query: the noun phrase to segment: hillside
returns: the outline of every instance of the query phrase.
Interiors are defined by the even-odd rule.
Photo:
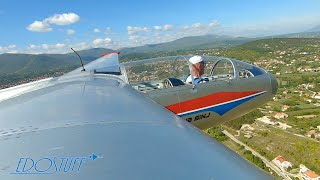
[[[0,54],[0,89],[15,85],[48,77],[57,76],[61,75],[64,73],[81,66],[80,62],[76,54],[72,53],[66,54],[41,54],[37,55],[25,54]],[[110,49],[96,48],[98,49],[93,49],[81,51],[79,53],[83,60],[85,64],[101,56],[101,54],[115,51]]]
[[[239,46],[225,50],[219,55],[223,56],[230,57],[238,59],[253,61],[253,62],[269,58],[279,59],[280,57],[285,59],[300,58],[304,58],[313,54],[319,53],[320,42],[320,38],[272,38],[270,39],[265,39],[249,42]]]
[[[222,47],[231,47],[236,46],[253,40],[255,39],[239,37],[223,36],[210,35],[206,35],[204,36],[198,36],[186,37],[169,42],[157,44],[151,44],[137,47],[127,48],[120,49],[120,50],[123,54],[140,53],[148,53],[163,52],[170,51],[185,50],[200,49],[204,49]]]
[[[10,86],[8,84],[23,80],[21,83],[35,80],[35,78],[43,78],[51,76],[57,76],[76,68],[80,66],[79,58],[73,53],[68,53],[66,54],[41,54],[37,55],[25,54],[0,54],[0,89]],[[204,49],[222,47],[232,47],[253,40],[249,38],[237,38],[226,36],[205,35],[205,36],[186,37],[170,42],[130,48],[125,48],[118,50],[121,52],[120,57],[125,61],[142,57],[152,57],[154,53],[183,51],[193,49]],[[114,52],[115,50],[100,48],[94,48],[92,49],[84,50],[78,52],[82,58],[85,64],[99,57],[103,54],[110,52]]]
[[[265,37],[268,38],[320,38],[320,30],[315,27],[316,28],[309,30],[311,31],[297,33],[293,33],[281,35],[273,36]]]
[[[80,65],[78,57],[73,53],[66,54],[42,54],[38,55],[24,54],[0,54],[0,75],[16,74],[20,74],[37,73],[49,71],[65,67],[76,67]],[[99,57],[104,53],[111,52],[114,50],[104,49],[92,49],[88,50],[80,51],[79,53],[85,63],[89,62]]]

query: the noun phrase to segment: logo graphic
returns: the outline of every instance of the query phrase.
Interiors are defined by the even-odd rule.
[[[80,172],[82,167],[86,164],[86,162],[90,160],[93,161],[99,158],[103,158],[103,157],[95,155],[94,153],[88,156],[64,156],[44,157],[39,159],[35,159],[28,157],[19,158],[15,172],[11,173],[12,174],[45,174],[66,173],[78,173]]]

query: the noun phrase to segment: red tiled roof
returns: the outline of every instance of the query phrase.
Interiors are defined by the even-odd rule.
[[[280,160],[280,163],[283,163],[285,160],[284,161],[283,157],[279,156],[276,158],[279,162]]]
[[[316,178],[320,176],[314,172],[310,170],[308,170],[304,172],[305,175],[311,178]]]
[[[316,130],[310,130],[308,133],[308,135],[310,135],[314,134],[315,135],[316,134]]]

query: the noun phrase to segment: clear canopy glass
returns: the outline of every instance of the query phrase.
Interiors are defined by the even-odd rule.
[[[185,82],[188,76],[192,74],[192,65],[188,60],[193,56],[170,56],[168,57],[164,57],[154,58],[123,63],[123,64],[129,84],[133,84],[143,82],[150,82],[159,83],[163,81],[168,78],[173,78],[181,80],[183,82]],[[250,64],[240,61],[232,59],[222,57],[212,56],[202,56],[205,61],[205,67],[204,74],[200,77],[207,78],[210,82],[211,80],[228,79],[234,79],[249,78],[261,75],[266,73],[266,71],[254,65]]]

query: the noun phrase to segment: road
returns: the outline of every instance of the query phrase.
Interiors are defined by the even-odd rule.
[[[225,130],[222,131],[222,132],[231,139],[240,145],[244,146],[246,150],[248,150],[252,152],[252,154],[258,157],[265,163],[267,167],[269,167],[280,176],[287,180],[292,180],[288,177],[287,177],[285,173],[284,173],[277,167],[271,162],[269,160],[262,156],[257,152],[253,149],[248,146],[237,139],[230,133]]]

